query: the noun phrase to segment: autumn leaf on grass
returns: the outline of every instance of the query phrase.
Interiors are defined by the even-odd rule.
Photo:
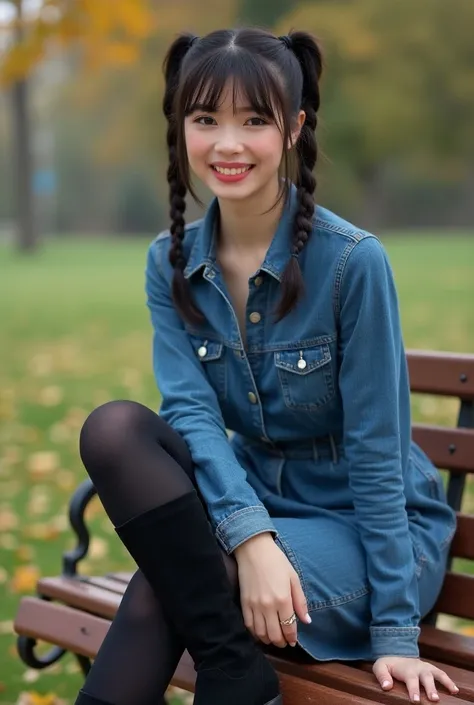
[[[39,524],[32,524],[25,527],[22,531],[22,536],[29,539],[50,541],[55,539],[59,536],[60,532],[53,520],[49,523]]]
[[[62,401],[64,396],[64,392],[58,385],[45,387],[41,390],[39,394],[38,401],[42,406],[51,407],[59,405]]]
[[[53,472],[59,468],[59,454],[53,451],[40,451],[30,455],[27,462],[27,467],[30,477],[35,480],[41,480],[48,476]]]
[[[93,560],[99,560],[104,558],[107,556],[109,548],[108,547],[108,543],[103,539],[99,537],[93,537],[90,544],[89,553],[89,557]]]
[[[7,504],[0,506],[0,532],[10,531],[17,528],[19,523],[18,517]]]
[[[15,593],[32,593],[36,588],[37,582],[40,576],[39,569],[33,565],[26,565],[24,566],[20,566],[15,569],[13,577],[10,583],[11,590]]]
[[[19,699],[17,701],[16,705],[65,705],[65,701],[61,699],[54,693],[49,693],[42,695],[38,693],[33,691],[34,692],[24,692],[20,693]]]

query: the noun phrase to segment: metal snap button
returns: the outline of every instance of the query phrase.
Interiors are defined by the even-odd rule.
[[[254,285],[257,287],[261,286],[262,282],[263,284],[263,279],[261,276],[257,276],[254,280]]]
[[[207,354],[207,349],[203,344],[198,350],[198,356],[201,358],[205,357]]]
[[[250,321],[255,324],[261,321],[261,315],[257,312],[252,312],[249,317]]]
[[[257,399],[256,395],[252,392],[249,392],[248,394],[248,398],[250,402],[250,403],[255,404],[257,403]]]
[[[307,366],[307,364],[306,360],[304,360],[302,351],[300,351],[300,358],[297,363],[297,367],[302,370],[306,368]]]

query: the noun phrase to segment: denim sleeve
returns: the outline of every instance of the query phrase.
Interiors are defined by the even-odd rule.
[[[146,271],[146,291],[153,329],[153,366],[156,382],[162,397],[160,416],[181,435],[187,444],[195,465],[195,477],[207,507],[211,522],[217,538],[228,555],[238,546],[253,536],[266,532],[277,533],[267,511],[248,482],[244,470],[237,460],[229,442],[224,422],[215,392],[205,376],[181,320],[176,311],[171,298],[170,286],[159,268],[159,243],[155,242],[149,247]]]
[[[345,262],[340,291],[340,356],[339,386],[343,404],[345,453],[350,466],[349,478],[359,532],[367,557],[368,578],[371,588],[371,639],[374,659],[386,655],[417,656],[420,617],[417,581],[404,494],[403,465],[406,459],[410,430],[409,390],[396,291],[391,270],[383,246],[374,236],[368,236],[356,243]]]

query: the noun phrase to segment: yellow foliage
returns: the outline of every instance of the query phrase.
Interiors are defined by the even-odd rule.
[[[43,0],[43,8],[34,20],[24,20],[22,28],[23,38],[21,42],[6,52],[0,64],[0,84],[6,85],[27,75],[41,61],[49,47],[55,44],[64,47],[76,42],[82,49],[87,66],[95,68],[102,65],[121,65],[134,63],[139,60],[141,52],[147,38],[155,32],[157,25],[157,18],[150,0],[100,0],[78,0],[66,4],[60,0]],[[8,28],[13,31],[14,23]]]
[[[30,593],[35,591],[37,582],[40,576],[40,573],[37,567],[33,565],[26,565],[24,566],[20,566],[16,568],[10,584],[11,590],[16,593]]]

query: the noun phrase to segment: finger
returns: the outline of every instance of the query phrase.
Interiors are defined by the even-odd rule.
[[[267,632],[271,642],[276,646],[280,648],[286,647],[288,643],[283,633],[278,612],[274,609],[265,613],[265,619],[267,627]]]
[[[418,675],[415,676],[411,676],[407,677],[405,681],[410,699],[413,702],[420,703],[420,686],[419,679]]]
[[[241,606],[244,623],[249,632],[257,639],[254,622],[253,613],[252,609],[245,603],[241,601]]]
[[[290,625],[281,624],[281,621],[287,620],[291,618],[294,612],[294,607],[291,599],[289,599],[279,608],[278,615],[279,626],[285,640],[285,643],[295,646],[297,642],[297,624],[296,620]]]
[[[393,686],[393,680],[386,664],[382,663],[376,662],[373,667],[373,672],[379,683],[384,690],[390,690]]]
[[[306,599],[297,573],[295,572],[290,581],[291,589],[291,596],[294,610],[301,621],[305,623],[311,623],[311,618],[308,612]]]
[[[255,627],[255,631],[256,635],[260,641],[268,645],[271,641],[268,634],[267,626],[266,621],[264,616],[259,609],[253,610],[253,618]]]
[[[435,669],[434,674],[435,679],[441,683],[445,686],[447,690],[454,694],[459,693],[459,689],[449,676],[445,672],[440,669]]]
[[[429,672],[422,672],[420,675],[420,680],[426,692],[428,698],[433,701],[439,701],[439,696],[437,691],[432,673],[428,671]]]

